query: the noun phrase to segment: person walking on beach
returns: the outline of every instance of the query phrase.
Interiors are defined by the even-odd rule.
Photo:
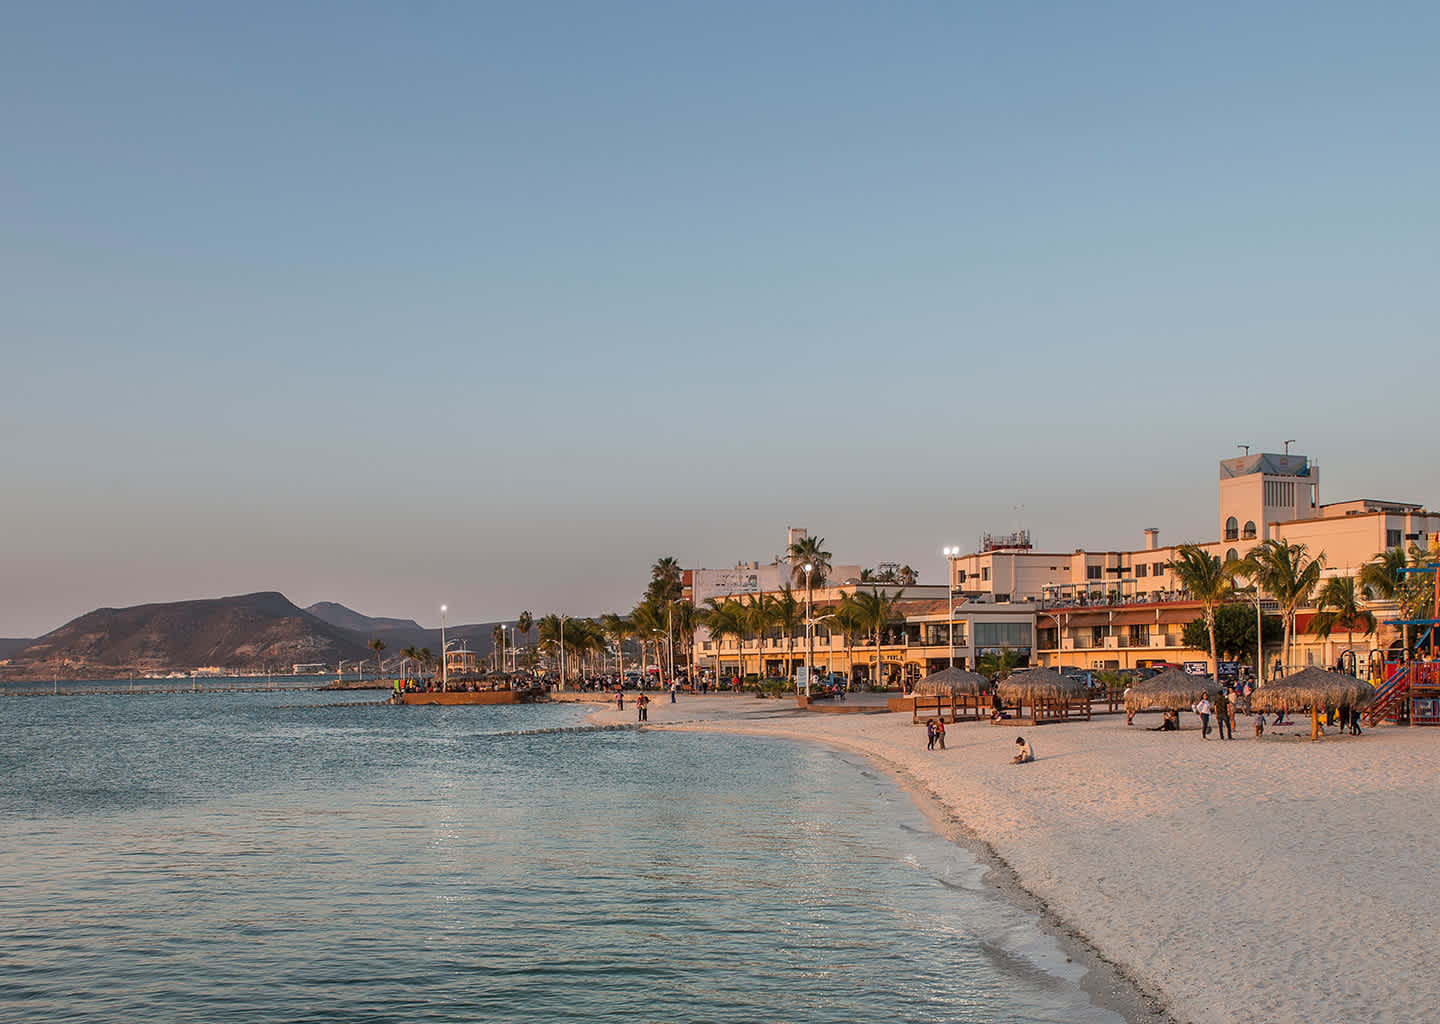
[[[937,736],[936,731],[936,721],[933,717],[926,721],[927,743],[927,750],[934,750]]]
[[[641,693],[636,700],[637,713],[639,722],[648,722],[648,709],[649,699],[645,694]]]
[[[1018,749],[1016,754],[1013,759],[1012,763],[1017,764],[1021,764],[1033,762],[1035,758],[1033,750],[1023,737],[1017,737],[1016,742]]]
[[[1212,710],[1212,706],[1207,696],[1202,695],[1201,699],[1195,704],[1194,709],[1195,713],[1199,715],[1202,725],[1202,740],[1207,740],[1210,729],[1210,715]]]
[[[678,683],[672,679],[669,689],[670,689],[670,701],[672,704],[677,702],[676,696],[678,687]]]
[[[617,710],[623,711],[624,707],[624,698],[623,689],[617,687],[616,694]]]
[[[1230,703],[1227,690],[1222,688],[1218,694],[1215,703],[1215,712],[1218,732],[1220,740],[1234,739],[1233,730],[1233,721],[1230,716]]]
[[[942,716],[936,719],[936,743],[939,749],[945,750],[945,728]]]

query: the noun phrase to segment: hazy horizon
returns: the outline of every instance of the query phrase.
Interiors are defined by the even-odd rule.
[[[34,637],[96,608],[278,590],[300,606],[331,599],[369,616],[471,622],[630,609],[660,556],[707,568],[775,557],[792,525],[824,538],[839,563],[908,562],[926,584],[943,580],[942,547],[1025,526],[1041,550],[1140,548],[1148,526],[1165,542],[1215,539],[1217,461],[1290,445],[1321,466],[1321,497],[1440,502],[1440,468],[1428,457],[1440,306],[1433,104],[1440,8],[1423,4],[1165,8],[1125,2],[1093,8],[577,5],[409,10],[364,3],[318,8],[19,5],[0,40],[4,84],[0,340],[13,387],[0,412],[6,507],[0,539],[0,637]]]

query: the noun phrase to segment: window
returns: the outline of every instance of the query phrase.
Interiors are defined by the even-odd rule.
[[[1165,567],[1165,563],[1161,562],[1152,563],[1152,569],[1154,577],[1160,577],[1164,575]]]
[[[1254,539],[1256,536],[1256,524],[1252,521],[1247,521],[1244,527],[1243,534],[1243,539]]]
[[[1137,563],[1135,566],[1135,576],[1138,578],[1146,578],[1148,570],[1148,565],[1144,563]]]
[[[1129,642],[1131,646],[1135,646],[1144,647],[1149,645],[1149,640],[1150,626],[1147,624],[1129,625]]]
[[[1031,644],[1031,622],[974,622],[975,646],[982,648],[1000,647],[1029,648]]]
[[[1232,516],[1226,519],[1224,530],[1224,539],[1227,541],[1234,541],[1239,539],[1239,527],[1238,520]]]
[[[1387,529],[1386,534],[1386,548],[1399,547],[1402,543],[1402,530],[1397,530]]]
[[[1224,561],[1227,563],[1238,561],[1238,553],[1236,549],[1232,548],[1227,550]]]
[[[982,581],[988,581],[990,577],[990,571],[989,567],[982,567],[981,572],[981,577]]]
[[[1097,625],[1091,627],[1091,647],[1099,648],[1104,646],[1104,642],[1106,634],[1106,626]]]
[[[1102,578],[1102,567],[1098,565],[1086,565],[1086,578],[1089,580],[1097,580]]]

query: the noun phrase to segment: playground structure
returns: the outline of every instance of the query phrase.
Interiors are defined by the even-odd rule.
[[[1433,604],[1430,618],[1386,620],[1386,624],[1401,627],[1413,626],[1425,628],[1415,644],[1416,653],[1429,644],[1428,660],[1386,662],[1374,698],[1363,716],[1371,726],[1385,720],[1414,725],[1440,726],[1440,662],[1437,658],[1437,639],[1436,628],[1440,623],[1440,561],[1432,561],[1428,564],[1403,568],[1399,571],[1405,574],[1430,574],[1432,578]]]

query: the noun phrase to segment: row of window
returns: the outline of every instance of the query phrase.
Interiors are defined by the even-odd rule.
[[[1224,531],[1226,541],[1235,541],[1241,539],[1255,539],[1257,532],[1256,524],[1252,521],[1246,521],[1242,534],[1237,518],[1232,516],[1226,520]]]

